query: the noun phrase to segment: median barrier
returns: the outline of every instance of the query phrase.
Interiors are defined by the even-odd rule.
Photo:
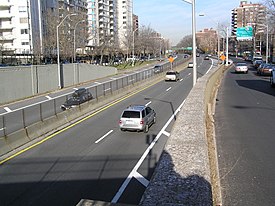
[[[147,188],[141,200],[139,205],[143,206],[164,205],[218,205],[221,201],[219,182],[218,170],[217,162],[215,141],[208,140],[215,137],[209,137],[207,123],[209,114],[213,115],[212,110],[209,113],[209,104],[213,105],[215,102],[215,93],[226,66],[220,65],[199,79],[188,95],[178,115],[169,137],[154,173]],[[215,191],[211,191],[214,187]],[[210,136],[214,134],[212,132]],[[215,174],[213,176],[213,170]]]
[[[76,122],[82,118],[91,114],[99,110],[109,104],[112,104],[112,102],[118,101],[123,98],[123,97],[148,86],[164,79],[165,73],[164,72],[149,78],[147,78],[129,85],[123,88],[113,91],[109,93],[104,96],[101,96],[90,101],[82,104],[78,107],[67,110],[57,114],[53,116],[33,124],[25,127],[25,128],[7,135],[4,137],[0,137],[4,139],[3,146],[4,150],[1,146],[0,161],[12,155],[21,149],[27,146],[31,145],[31,142],[35,143],[35,142],[43,140],[46,136],[64,128],[70,124]],[[177,70],[181,70],[187,66],[188,62],[185,62],[174,69]]]

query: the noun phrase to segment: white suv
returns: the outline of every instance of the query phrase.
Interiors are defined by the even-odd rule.
[[[121,131],[130,130],[140,131],[144,131],[146,134],[148,131],[150,126],[156,122],[156,114],[154,110],[147,106],[143,105],[133,105],[135,106],[130,106],[122,112],[120,119],[119,124]]]

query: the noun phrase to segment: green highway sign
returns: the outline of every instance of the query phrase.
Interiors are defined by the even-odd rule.
[[[245,27],[241,27],[237,28],[237,38],[238,42],[240,39],[241,41],[244,40],[252,40],[253,36],[253,28],[249,26]]]

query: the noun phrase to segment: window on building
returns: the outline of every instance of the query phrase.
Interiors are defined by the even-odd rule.
[[[21,34],[28,34],[28,29],[21,29]]]
[[[28,23],[28,18],[20,18],[20,23]]]
[[[21,42],[21,45],[29,45],[29,42],[23,41],[25,42]]]
[[[18,9],[19,9],[19,13],[23,13],[27,12],[27,7],[25,6],[19,6]]]

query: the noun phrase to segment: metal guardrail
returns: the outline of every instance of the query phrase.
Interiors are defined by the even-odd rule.
[[[60,107],[70,96],[73,93],[68,93],[39,103],[6,113],[0,115],[0,137],[5,137],[13,133],[22,129],[26,128],[31,125],[41,121],[42,122],[48,118],[56,115],[60,113],[65,112]],[[94,98],[98,100],[99,97],[106,96],[111,94],[115,91],[122,89],[130,85],[134,85],[136,83],[141,81],[145,81],[157,75],[160,75],[171,68],[170,64],[171,63],[167,62],[162,65],[162,71],[159,73],[155,73],[153,67],[151,68],[116,78],[114,77],[112,80],[101,83],[85,88],[90,92],[91,92]],[[176,59],[173,63],[173,67],[176,67],[181,64],[187,61],[187,59]]]

